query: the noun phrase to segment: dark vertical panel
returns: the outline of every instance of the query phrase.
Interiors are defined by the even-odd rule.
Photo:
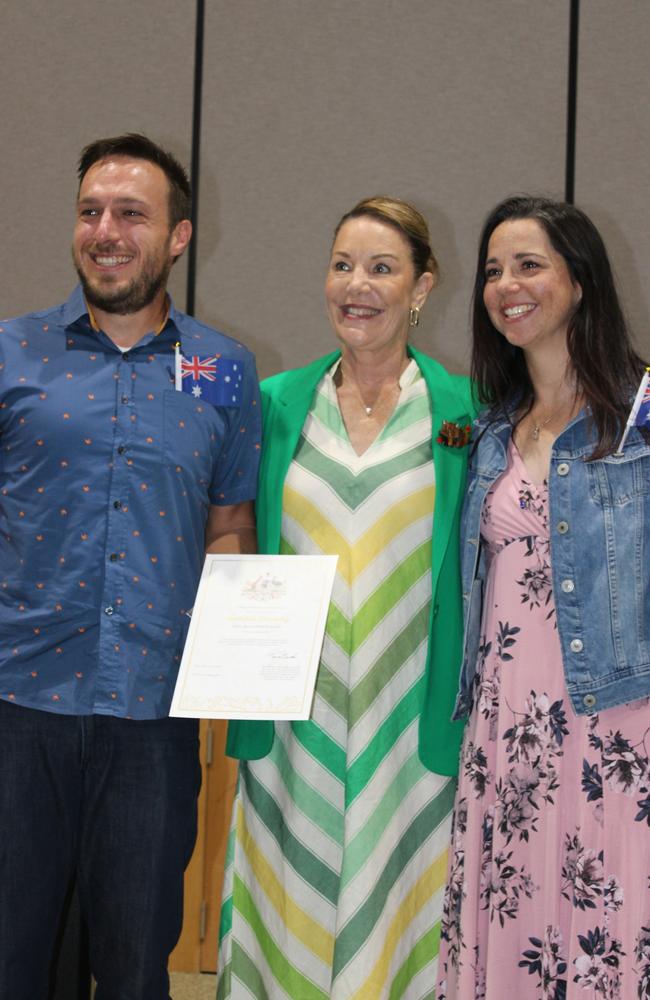
[[[204,0],[197,0],[196,13],[193,108],[192,133],[191,181],[193,195],[192,214],[193,236],[188,251],[188,262],[186,312],[190,315],[194,315],[195,305],[196,274],[198,239],[199,194],[201,125],[202,107],[205,6]]]
[[[565,178],[565,200],[570,203],[574,202],[575,188],[575,168],[576,146],[578,64],[579,28],[580,0],[571,0],[570,13],[569,46],[567,113],[566,155]]]

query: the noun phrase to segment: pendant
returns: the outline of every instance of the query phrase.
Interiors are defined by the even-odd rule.
[[[538,441],[540,433],[541,427],[539,424],[535,424],[532,431],[532,436],[533,440]]]

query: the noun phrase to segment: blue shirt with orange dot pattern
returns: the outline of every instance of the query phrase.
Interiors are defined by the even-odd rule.
[[[203,561],[205,524],[210,506],[235,504],[255,498],[260,439],[260,410],[254,357],[244,346],[171,307],[165,326],[122,353],[100,329],[94,331],[80,287],[64,305],[0,323],[0,697],[27,707],[69,714],[106,714],[145,720],[167,716]],[[174,355],[177,342],[184,356],[212,356],[243,367],[242,385],[236,406],[214,406],[174,387]]]

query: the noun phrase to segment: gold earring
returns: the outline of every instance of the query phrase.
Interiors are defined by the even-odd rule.
[[[417,307],[411,307],[409,314],[409,325],[412,327],[417,327],[419,323],[420,309]]]

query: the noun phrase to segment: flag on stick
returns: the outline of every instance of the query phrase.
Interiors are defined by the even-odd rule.
[[[220,355],[198,355],[184,356],[181,352],[178,342],[175,346],[175,361],[174,380],[176,390],[190,394],[196,399],[216,406],[237,408],[242,406],[243,384],[243,363],[225,358]]]
[[[622,437],[615,455],[622,455],[623,448],[631,427],[636,426],[645,427],[650,429],[650,367],[647,367],[634,400]]]

